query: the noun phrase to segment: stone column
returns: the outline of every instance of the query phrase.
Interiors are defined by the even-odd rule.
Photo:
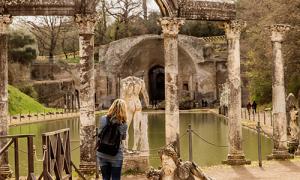
[[[8,50],[8,28],[9,26],[12,22],[12,18],[8,15],[0,15],[0,136],[4,136],[7,135],[8,131],[8,93],[7,89],[8,81],[8,56],[7,52]],[[8,152],[5,152],[0,158],[0,174],[3,176],[8,177],[12,174],[11,173],[8,163]],[[7,142],[7,140],[5,139],[1,139],[0,144],[0,150],[4,147]]]
[[[79,92],[80,106],[80,165],[80,169],[83,173],[88,174],[95,172],[95,145],[96,141],[94,137],[96,133],[95,108],[95,100],[94,96],[95,92],[94,57],[94,32],[95,26],[97,22],[97,16],[89,14],[87,15],[82,15],[80,14],[75,16],[75,21],[78,27],[79,31],[79,35],[80,75],[80,88]]]
[[[229,90],[228,99],[228,130],[229,128],[228,136],[229,146],[228,159],[224,163],[231,165],[239,165],[250,164],[250,161],[246,161],[242,147],[242,135],[241,112],[241,86],[240,63],[240,40],[241,30],[246,27],[246,23],[241,21],[231,21],[225,24],[225,30],[226,36],[228,43],[228,86]]]
[[[178,142],[179,132],[179,113],[178,90],[178,35],[180,26],[184,24],[184,20],[177,18],[162,18],[160,21],[162,27],[164,40],[164,47],[165,69],[165,110],[165,118],[166,140],[166,144],[175,142],[180,143]]]
[[[273,120],[274,124],[273,129],[274,145],[272,155],[268,156],[268,159],[288,159],[293,157],[288,153],[287,140],[287,123],[286,104],[286,100],[284,80],[284,62],[282,54],[282,41],[283,43],[285,33],[290,30],[291,27],[287,25],[274,25],[270,27],[271,33],[272,33],[271,38],[273,49],[273,82],[272,86],[273,90],[272,94],[273,114]]]

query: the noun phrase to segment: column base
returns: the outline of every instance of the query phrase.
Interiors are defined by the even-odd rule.
[[[295,156],[300,156],[300,145],[299,145],[295,153]]]
[[[299,148],[299,143],[297,139],[297,141],[293,140],[291,141],[289,141],[288,144],[288,152],[291,154],[295,154],[295,152],[299,149],[298,146]]]
[[[79,168],[80,172],[84,174],[85,175],[91,175],[95,174],[96,170],[96,163],[94,162],[81,162],[79,166]]]
[[[290,154],[289,155],[288,150],[276,150],[274,149],[272,154],[267,156],[267,160],[282,160],[293,159],[294,157],[295,156]]]
[[[124,153],[124,158],[122,171],[125,172],[133,171],[136,172],[145,172],[149,170],[149,153],[143,153],[138,151],[135,153]]]
[[[4,178],[4,179],[11,178],[13,172],[11,170],[9,165],[7,164],[6,164],[0,167],[0,176]]]
[[[225,164],[233,166],[248,165],[252,164],[251,163],[251,161],[250,160],[246,160],[245,156],[243,155],[228,155],[227,160],[222,161],[222,164]]]

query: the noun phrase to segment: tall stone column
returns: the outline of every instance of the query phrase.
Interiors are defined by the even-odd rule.
[[[96,158],[95,151],[95,141],[94,137],[96,133],[95,108],[95,86],[94,63],[94,32],[95,26],[97,22],[97,16],[89,14],[87,15],[82,15],[80,14],[75,16],[75,21],[78,27],[79,31],[79,38],[80,72],[80,88],[79,92],[80,106],[80,165],[80,169],[83,173],[88,174],[95,172],[95,162]]]
[[[162,27],[164,40],[164,47],[165,69],[165,110],[165,118],[166,140],[167,144],[175,142],[179,143],[178,139],[179,135],[179,112],[178,89],[178,35],[180,26],[184,24],[184,20],[177,18],[162,18],[160,21]],[[179,148],[179,144],[178,145]]]
[[[241,111],[241,86],[240,63],[240,40],[241,30],[246,27],[246,23],[241,21],[231,21],[225,24],[225,31],[228,43],[228,84],[229,88],[228,103],[228,127],[229,131],[228,134],[229,146],[228,159],[224,163],[231,165],[239,165],[250,164],[250,161],[246,161],[242,147],[242,136]]]
[[[285,33],[290,30],[291,27],[288,25],[279,24],[281,25],[274,25],[270,27],[271,33],[272,33],[271,38],[273,49],[273,82],[272,86],[273,90],[272,94],[273,114],[273,125],[274,123],[273,129],[274,145],[272,155],[268,156],[268,159],[288,159],[293,157],[288,153],[287,140],[287,123],[286,104],[286,100],[284,80],[284,62],[282,54],[282,41],[283,43]]]
[[[8,50],[8,28],[9,26],[12,22],[12,18],[8,15],[0,15],[0,136],[2,136],[7,135],[8,131],[8,93],[7,89],[8,81],[8,56],[7,52]],[[0,174],[3,176],[7,177],[11,175],[11,172],[8,163],[8,152],[5,152],[0,158]],[[7,142],[7,140],[5,139],[1,139],[0,144],[0,150],[4,147]]]

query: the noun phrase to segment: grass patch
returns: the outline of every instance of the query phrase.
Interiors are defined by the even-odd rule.
[[[59,60],[66,63],[77,64],[80,62],[80,57],[78,56],[72,57],[74,56],[70,57],[67,59],[64,58],[62,59]]]
[[[8,86],[9,100],[9,114],[12,115],[20,114],[35,113],[49,112],[55,110],[51,108],[47,108],[38,102],[34,99],[27,95],[23,93],[18,89],[10,85]]]

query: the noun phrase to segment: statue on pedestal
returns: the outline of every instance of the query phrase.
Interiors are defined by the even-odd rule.
[[[295,128],[295,122],[296,124],[297,125],[298,125],[297,121],[295,121],[293,122],[291,115],[292,111],[294,111],[294,109],[297,105],[297,100],[293,93],[291,93],[287,96],[286,101],[286,107],[287,121],[288,135],[295,136],[295,135],[291,134],[296,132],[294,132]]]
[[[120,93],[121,99],[125,100],[127,105],[127,123],[129,128],[131,124],[133,121],[134,127],[133,125],[134,133],[134,141],[133,150],[138,150],[142,151],[145,150],[149,150],[147,131],[148,122],[147,120],[147,116],[142,113],[142,104],[139,98],[141,93],[143,96],[145,105],[148,107],[149,105],[149,97],[147,91],[145,87],[145,82],[141,79],[136,77],[130,76],[126,78],[121,80],[121,84],[120,85],[121,89]],[[128,142],[129,136],[127,131],[127,137],[125,143],[125,148],[128,148]]]
[[[291,133],[290,132],[291,136],[291,140],[293,141],[297,141],[298,143],[299,139],[299,134],[300,130],[298,122],[298,112],[295,106],[293,109],[291,109],[289,113],[290,113],[290,117],[291,119],[290,123]]]

